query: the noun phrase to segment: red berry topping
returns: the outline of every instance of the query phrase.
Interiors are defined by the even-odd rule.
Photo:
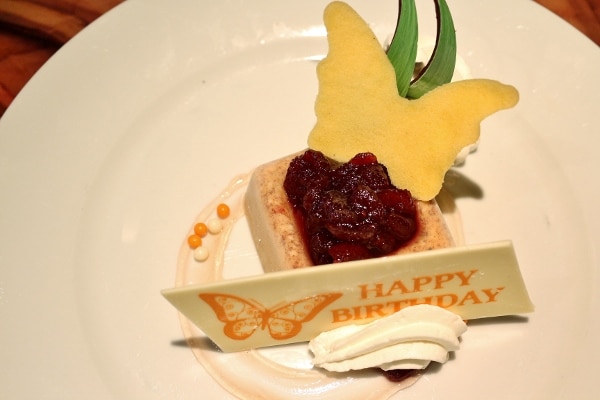
[[[396,369],[394,370],[382,371],[382,373],[389,381],[394,382],[400,382],[409,377],[415,372],[415,370],[409,369]]]
[[[413,237],[417,230],[416,209],[414,200],[408,191],[399,189],[392,185],[386,169],[372,153],[360,153],[347,163],[335,166],[320,152],[309,150],[291,161],[284,183],[284,187],[292,204],[296,210],[299,222],[303,224],[311,257],[315,265],[363,259],[385,255],[399,248]]]

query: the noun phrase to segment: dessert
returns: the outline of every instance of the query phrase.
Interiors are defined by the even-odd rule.
[[[317,121],[308,139],[308,149],[258,167],[253,173],[245,193],[243,207],[263,269],[274,273],[221,283],[222,253],[233,222],[229,221],[215,246],[214,275],[202,280],[202,285],[164,292],[164,296],[232,358],[248,349],[254,358],[256,348],[310,340],[309,348],[314,356],[311,364],[335,372],[381,368],[390,382],[402,381],[393,391],[412,384],[430,361],[446,362],[449,352],[458,349],[459,337],[467,327],[461,320],[533,311],[510,244],[494,245],[482,249],[466,248],[426,251],[453,246],[453,239],[435,199],[456,156],[478,141],[480,120],[495,112],[515,105],[519,95],[513,87],[489,80],[470,80],[448,84],[451,74],[437,80],[422,71],[416,88],[403,80],[402,68],[392,64],[367,24],[345,3],[333,2],[326,8],[324,18],[328,32],[329,54],[318,66],[319,90],[315,108]],[[435,1],[446,33],[454,30],[444,0]],[[329,268],[302,268],[317,265],[397,255]],[[337,377],[311,368],[316,383]],[[188,262],[190,249],[200,244],[202,237],[195,237],[181,260]],[[240,201],[231,208],[239,218]],[[401,7],[414,7],[414,1],[401,2]],[[437,63],[430,61],[423,71]],[[416,61],[408,59],[411,69]]]
[[[245,209],[253,239],[264,270],[268,272],[422,251],[451,246],[453,242],[435,199],[441,189],[445,175],[461,151],[478,142],[480,121],[494,112],[515,106],[519,93],[512,87],[496,81],[476,79],[449,83],[442,81],[410,100],[401,96],[405,89],[397,66],[393,65],[367,24],[349,5],[333,1],[325,10],[324,19],[328,34],[329,53],[317,66],[319,89],[315,105],[316,123],[308,138],[309,150],[258,167],[251,178],[245,200]],[[322,333],[310,343],[317,365],[335,371],[378,366],[384,370],[423,368],[433,359],[445,363],[447,352],[442,348],[443,356],[423,355],[425,363],[411,363],[395,357],[403,352],[386,342],[396,337],[385,338],[366,354],[342,351],[339,358],[330,357],[337,352],[326,344],[337,336],[351,348],[360,347],[361,337],[379,328],[364,328],[365,334],[357,333],[350,327],[342,327],[330,333]],[[463,329],[454,330],[456,342]],[[417,313],[427,320],[427,312]]]

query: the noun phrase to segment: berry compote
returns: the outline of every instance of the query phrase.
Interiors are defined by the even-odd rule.
[[[313,263],[319,265],[377,257],[391,253],[413,238],[417,231],[416,204],[409,191],[396,188],[391,182],[385,166],[379,163],[375,155],[371,153],[359,153],[345,164],[335,164],[318,151],[309,150],[291,161],[284,183],[284,188],[293,207],[300,224],[304,227],[305,240]]]

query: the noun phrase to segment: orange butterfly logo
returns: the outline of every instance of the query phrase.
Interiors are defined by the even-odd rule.
[[[198,296],[212,308],[219,320],[225,323],[224,334],[233,340],[244,340],[251,336],[259,327],[263,330],[267,328],[272,338],[278,340],[288,339],[294,337],[301,331],[303,323],[311,320],[322,310],[340,297],[343,293],[336,293],[322,294],[302,299],[271,309],[267,309],[257,302],[244,299],[234,295],[214,293],[203,293]]]

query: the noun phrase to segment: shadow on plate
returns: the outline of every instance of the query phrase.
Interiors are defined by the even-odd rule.
[[[526,323],[529,321],[529,317],[520,315],[510,315],[508,316],[503,316],[486,318],[482,318],[468,321],[468,326],[470,327],[488,325],[492,324],[495,325],[510,324],[519,323],[517,324]]]
[[[465,175],[453,168],[446,173],[444,181],[444,189],[450,193],[454,199],[461,198],[468,198],[481,199],[485,196],[483,190],[479,184],[469,178]]]
[[[208,350],[218,352],[222,352],[218,346],[212,341],[207,337],[191,337],[187,339],[180,339],[171,341],[171,345],[177,347],[188,347],[193,349]]]

